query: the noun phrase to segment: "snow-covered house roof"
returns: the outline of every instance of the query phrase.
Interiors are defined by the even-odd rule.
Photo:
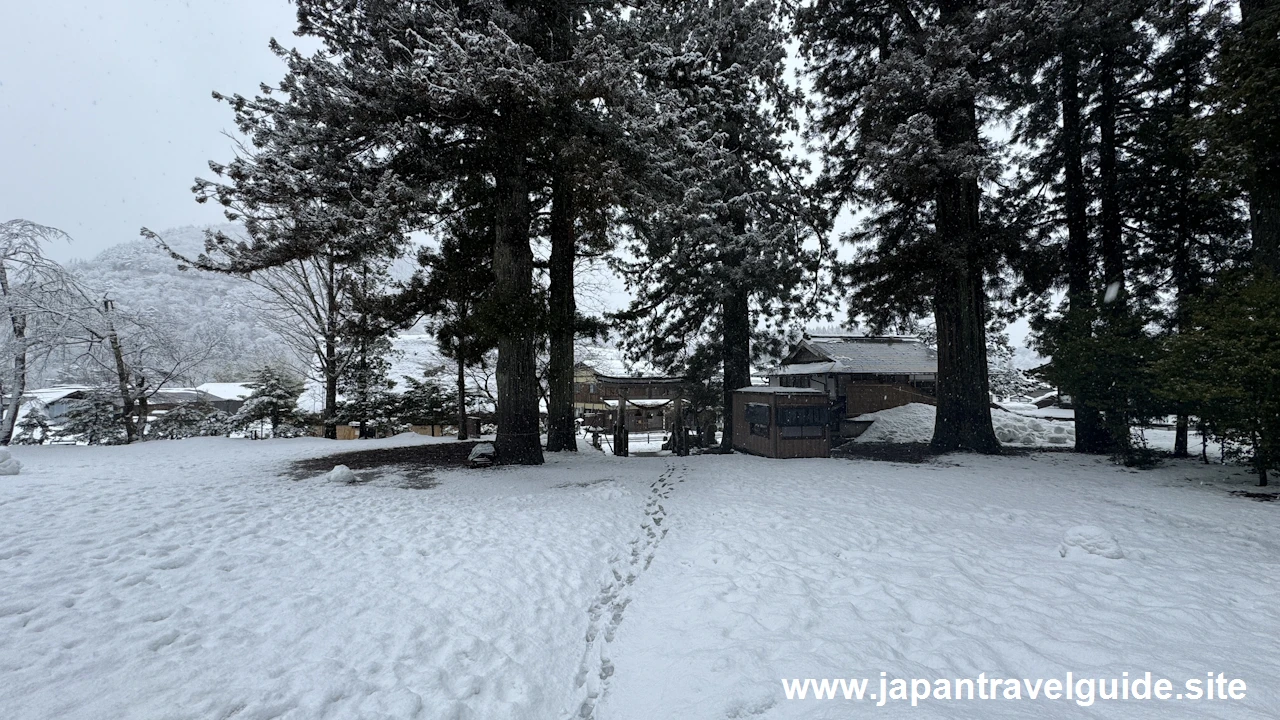
[[[916,338],[905,337],[852,336],[812,336],[800,342],[783,361],[773,375],[850,374],[897,375],[925,375],[937,373],[937,353]]]
[[[34,400],[46,405],[66,398],[76,394],[92,390],[89,386],[79,385],[64,385],[51,387],[28,390],[23,397],[24,402]]]
[[[148,398],[148,403],[152,405],[175,405],[205,401],[210,399],[207,393],[195,388],[162,387]]]
[[[249,397],[252,393],[252,389],[246,385],[241,383],[204,383],[194,389],[212,396],[218,400],[242,400]]]

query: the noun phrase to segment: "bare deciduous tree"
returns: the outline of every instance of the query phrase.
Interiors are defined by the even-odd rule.
[[[44,249],[50,242],[70,239],[62,230],[19,219],[0,224],[0,302],[4,303],[5,319],[3,337],[4,355],[13,359],[6,382],[8,401],[0,421],[0,445],[8,445],[11,441],[22,397],[26,391],[28,369],[33,354],[49,350],[65,336],[59,331],[61,318],[41,311],[42,307],[51,303],[53,297],[66,293],[70,285],[67,275],[61,266],[45,257]]]

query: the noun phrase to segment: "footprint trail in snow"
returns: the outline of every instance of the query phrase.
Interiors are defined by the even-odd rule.
[[[604,586],[588,611],[590,620],[585,638],[586,646],[575,683],[585,696],[575,716],[584,720],[593,720],[598,703],[605,693],[614,670],[609,648],[623,619],[624,612],[633,599],[633,585],[637,579],[653,562],[658,546],[668,533],[666,503],[670,498],[675,485],[683,482],[686,468],[671,465],[651,485],[644,518],[640,526],[641,535],[631,541],[629,558],[614,558],[611,569],[612,577]]]

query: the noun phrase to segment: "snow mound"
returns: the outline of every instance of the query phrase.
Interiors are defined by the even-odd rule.
[[[12,457],[9,451],[0,449],[0,476],[5,476],[18,475],[22,467],[21,463]]]
[[[912,403],[902,406],[859,416],[855,420],[875,422],[855,441],[867,443],[929,443],[932,438],[935,419],[935,406],[921,403]],[[1075,443],[1074,424],[1031,417],[993,408],[991,412],[994,431],[999,441],[1006,445],[1033,447],[1071,447]]]
[[[1059,547],[1059,552],[1062,557],[1080,557],[1086,555],[1094,555],[1111,559],[1122,559],[1124,554],[1116,538],[1108,531],[1102,528],[1094,526],[1077,526],[1067,530]]]
[[[344,465],[337,465],[322,477],[326,482],[348,484],[359,483],[359,478],[351,469]]]
[[[932,439],[935,411],[933,406],[921,403],[912,403],[903,406],[857,416],[856,421],[875,421],[864,433],[856,438],[856,442],[883,443],[928,443]]]

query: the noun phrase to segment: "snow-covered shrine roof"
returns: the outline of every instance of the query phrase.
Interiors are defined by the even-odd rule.
[[[793,349],[773,375],[849,374],[872,374],[883,375],[910,374],[937,374],[937,353],[916,338],[904,337],[843,336],[814,336],[803,341]]]

